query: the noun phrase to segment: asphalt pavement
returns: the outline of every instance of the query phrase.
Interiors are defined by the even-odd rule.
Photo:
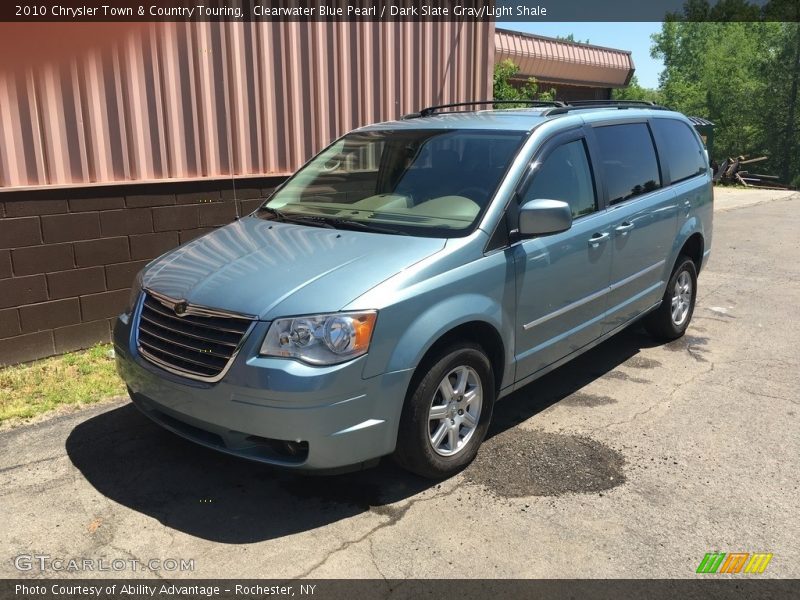
[[[0,577],[78,576],[240,578],[340,577],[431,578],[456,577],[692,577],[705,552],[770,552],[774,555],[762,577],[800,577],[800,416],[800,243],[800,194],[747,190],[717,192],[713,254],[700,278],[698,303],[687,336],[659,346],[635,326],[497,404],[493,428],[474,465],[452,479],[437,484],[404,473],[385,461],[374,470],[334,477],[301,477],[216,453],[183,440],[153,425],[123,398],[0,432]],[[53,570],[70,566],[69,559],[89,560],[73,571]],[[97,571],[114,563],[121,570]]]

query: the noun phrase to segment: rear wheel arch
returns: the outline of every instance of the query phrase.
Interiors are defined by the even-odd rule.
[[[698,274],[700,272],[703,260],[704,246],[704,238],[700,232],[693,232],[683,244],[678,254],[678,259],[679,261],[682,255],[691,258],[695,265]]]
[[[681,254],[678,258],[669,279],[661,301],[657,307],[646,315],[643,322],[649,333],[657,340],[667,342],[683,336],[690,323],[694,310],[697,291],[697,270],[694,259],[690,256]],[[675,315],[682,312],[680,320],[676,320]]]

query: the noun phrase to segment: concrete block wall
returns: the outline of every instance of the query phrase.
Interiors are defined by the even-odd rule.
[[[108,340],[115,320],[127,303],[133,277],[146,263],[168,250],[234,220],[237,213],[243,215],[253,211],[283,178],[261,178],[238,181],[235,200],[230,181],[174,183],[10,192],[0,194],[0,365],[19,363],[83,348]]]

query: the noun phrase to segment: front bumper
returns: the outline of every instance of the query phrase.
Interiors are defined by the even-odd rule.
[[[393,452],[403,403],[413,370],[398,371],[364,379],[362,375],[366,355],[341,365],[314,367],[289,359],[259,357],[257,352],[269,324],[260,322],[251,332],[224,378],[216,383],[199,382],[174,375],[148,362],[139,355],[131,329],[134,319],[119,318],[114,331],[114,343],[118,372],[127,385],[133,402],[149,417],[166,428],[197,443],[246,458],[293,469],[308,470],[336,469],[365,463]]]

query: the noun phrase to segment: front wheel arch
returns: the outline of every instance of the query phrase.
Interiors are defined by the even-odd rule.
[[[501,336],[495,327],[484,321],[470,321],[454,327],[439,336],[427,350],[418,362],[409,387],[412,388],[425,374],[425,370],[430,364],[431,360],[438,356],[444,349],[460,343],[471,343],[480,347],[486,354],[491,364],[495,382],[495,392],[499,393],[506,363],[505,353],[506,349]]]
[[[413,379],[407,392],[399,424],[397,441],[393,459],[402,467],[424,477],[438,479],[451,476],[467,466],[474,458],[488,430],[496,397],[493,370],[488,357],[480,346],[471,342],[462,342],[439,348],[438,353],[430,355],[430,363],[422,363],[423,368],[418,371],[421,377]],[[453,395],[453,387],[448,395],[442,396],[450,401],[438,402],[443,378],[445,382],[454,372],[467,367],[476,374],[476,385],[483,385],[478,411],[473,420],[473,428],[470,432],[463,429],[469,424],[462,415],[469,410],[468,394]],[[435,432],[443,433],[449,430],[450,447],[445,448],[448,452],[439,452],[439,444],[445,439]],[[432,414],[431,402],[440,411],[449,405],[451,413],[446,414]],[[463,434],[463,444],[459,440]]]

